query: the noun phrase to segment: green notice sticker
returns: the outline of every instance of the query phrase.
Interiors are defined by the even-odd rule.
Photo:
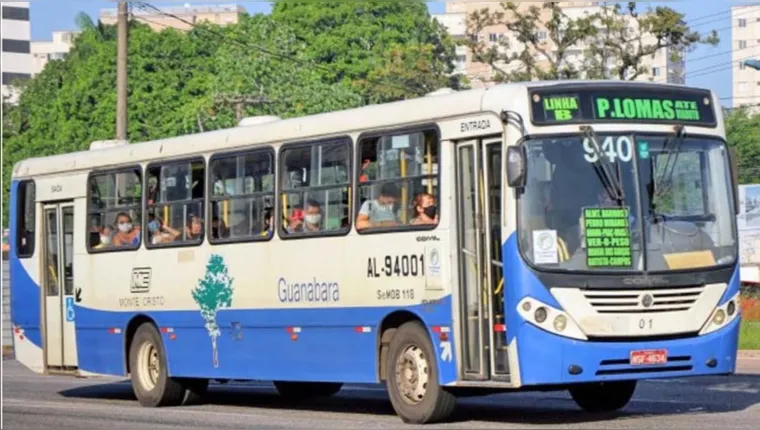
[[[648,159],[649,157],[650,151],[650,147],[649,142],[640,141],[642,142],[638,142],[638,148],[639,158],[642,159]]]
[[[632,267],[633,263],[629,219],[629,207],[615,207],[601,208],[583,208],[583,215],[585,231],[585,241],[587,257],[587,267]]]

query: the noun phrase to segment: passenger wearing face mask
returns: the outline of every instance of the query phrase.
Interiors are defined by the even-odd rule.
[[[393,183],[384,183],[380,191],[380,195],[376,199],[365,201],[362,205],[356,220],[356,228],[360,230],[372,227],[381,227],[394,226],[398,224],[399,220],[395,206],[398,194],[398,189]]]
[[[101,249],[107,247],[111,244],[111,241],[113,233],[113,229],[110,225],[106,225],[102,227],[99,233],[100,243],[93,248],[96,249]]]
[[[180,236],[181,232],[167,225],[159,218],[151,215],[152,218],[148,224],[148,230],[151,243],[155,245],[157,244],[173,242],[176,238]]]
[[[438,218],[437,207],[435,203],[435,198],[431,194],[425,193],[419,193],[414,200],[413,205],[414,216],[410,222],[411,225],[438,224]]]
[[[139,244],[140,238],[140,230],[139,226],[134,226],[132,219],[126,212],[120,212],[116,218],[116,224],[117,230],[112,239],[113,246],[134,246]]]
[[[308,200],[302,217],[296,215],[291,219],[298,219],[293,224],[292,233],[317,232],[321,230],[321,226],[322,216],[320,204],[313,200]]]

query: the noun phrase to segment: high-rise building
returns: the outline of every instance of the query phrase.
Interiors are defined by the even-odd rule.
[[[163,13],[156,11],[134,8],[130,9],[130,18],[149,25],[154,30],[159,31],[170,28],[186,31],[190,30],[193,23],[208,22],[220,25],[236,24],[241,14],[245,13],[245,9],[241,6],[232,4],[193,5],[188,3],[183,6],[158,7]],[[117,8],[101,9],[99,18],[102,23],[108,25],[116,25],[118,16]]]
[[[733,91],[733,107],[739,107],[745,105],[751,105],[753,111],[760,112],[760,71],[746,66],[745,61],[751,59],[760,60],[760,6],[738,5],[732,8],[732,37]]]
[[[30,38],[31,34],[29,14],[29,2],[2,2],[0,6],[2,10],[2,24],[0,32],[2,36],[2,97],[11,103],[17,103],[19,93],[11,86],[14,82],[28,80],[32,75],[32,57],[30,53]]]
[[[477,38],[477,41],[493,46],[498,46],[503,39],[507,39],[510,53],[521,53],[525,47],[507,28],[504,23],[486,27],[478,34],[467,36],[467,19],[472,13],[486,8],[492,12],[496,11],[504,12],[500,2],[454,1],[446,3],[446,11],[442,14],[433,14],[434,18],[447,28],[451,36],[456,40],[462,40],[467,37]],[[640,75],[635,79],[681,84],[685,82],[683,61],[673,61],[672,52],[664,48],[651,57],[644,57],[642,65],[649,71]],[[457,47],[455,73],[463,74],[469,78],[473,87],[489,86],[494,83],[494,69],[489,65],[473,61],[472,54],[468,47]],[[602,8],[595,2],[558,2],[567,15],[574,19],[600,12]],[[581,44],[571,47],[566,53],[565,61],[580,69],[585,60],[587,46]],[[543,49],[551,55],[556,52],[547,31],[539,29],[537,36],[543,45]],[[532,49],[532,54],[540,66],[547,67],[549,63],[545,55]],[[512,64],[497,65],[501,71],[512,71],[519,68],[519,61]],[[536,3],[522,2],[518,5],[525,11]],[[550,12],[547,10],[542,10],[541,20],[550,20]],[[613,65],[607,64],[608,78],[613,79],[618,78],[610,72]],[[645,43],[655,43],[654,36],[649,42],[645,39]],[[631,25],[635,25],[635,21],[631,21]]]
[[[54,31],[52,34],[52,40],[48,41],[31,41],[31,52],[33,59],[33,63],[32,76],[39,74],[44,68],[48,61],[53,60],[63,60],[74,44],[74,39],[80,33],[77,31]]]

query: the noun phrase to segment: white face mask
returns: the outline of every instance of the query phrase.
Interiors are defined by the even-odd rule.
[[[321,220],[321,215],[319,214],[306,214],[304,218],[306,222],[313,225],[318,224]]]
[[[122,224],[118,224],[120,225],[118,227],[121,232],[126,233],[130,231],[132,227],[132,224],[130,223],[126,223]]]
[[[106,245],[110,244],[111,240],[110,236],[102,236],[102,235],[100,236],[101,244]]]

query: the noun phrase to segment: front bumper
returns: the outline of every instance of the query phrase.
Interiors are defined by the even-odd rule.
[[[729,374],[735,371],[740,319],[736,318],[721,329],[703,336],[673,340],[632,342],[591,342],[571,339],[545,331],[529,323],[523,323],[517,336],[517,346],[522,385],[559,385],[583,382],[682,377],[706,375]],[[666,349],[668,353],[668,364],[633,366],[629,364],[630,351],[645,349]],[[583,370],[578,374],[571,374],[570,366],[578,366]],[[715,360],[714,366],[707,365],[710,360]]]

